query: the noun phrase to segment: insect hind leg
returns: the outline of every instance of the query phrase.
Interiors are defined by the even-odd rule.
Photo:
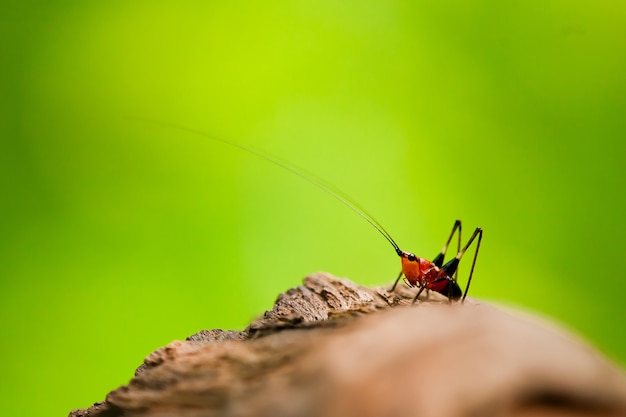
[[[474,255],[471,267],[470,272],[466,286],[461,302],[464,302],[469,289],[475,266],[483,234],[483,229],[478,226],[463,249],[457,256],[459,259],[470,246],[477,237],[478,238]]]
[[[438,267],[442,267],[444,260],[448,247],[452,240],[457,230],[458,230],[458,237],[457,254],[461,248],[461,237],[462,225],[461,220],[457,219],[455,222],[451,232],[445,244],[439,254],[434,258],[432,262]]]

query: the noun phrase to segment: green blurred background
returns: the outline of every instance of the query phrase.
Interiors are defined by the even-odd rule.
[[[470,295],[538,311],[568,325],[621,364],[626,364],[624,321],[625,261],[626,6],[612,1],[359,1],[209,2],[3,2],[0,13],[2,48],[0,118],[1,145],[0,268],[2,327],[2,415],[66,415],[72,408],[87,407],[130,379],[135,368],[152,350],[205,328],[241,328],[272,305],[276,294],[300,283],[304,275],[322,269],[367,285],[390,282],[399,270],[399,261],[388,243],[355,214],[299,178],[246,153],[182,131],[131,119],[135,116],[176,123],[262,149],[313,172],[341,188],[376,216],[403,248],[429,258],[438,252],[456,217],[464,220],[466,235],[479,224],[486,232]]]

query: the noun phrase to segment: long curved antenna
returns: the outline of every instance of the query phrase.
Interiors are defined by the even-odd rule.
[[[214,136],[202,131],[173,123],[159,121],[141,118],[139,120],[181,130],[227,145],[238,148],[272,163],[296,175],[306,181],[322,190],[348,207],[365,220],[379,232],[393,247],[398,255],[402,255],[402,251],[390,235],[376,219],[345,193],[331,184],[319,177],[313,174],[286,162],[276,157],[251,147]]]

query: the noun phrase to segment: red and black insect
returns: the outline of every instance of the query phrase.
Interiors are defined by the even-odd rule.
[[[450,300],[464,300],[469,289],[477,258],[483,233],[482,228],[476,228],[472,235],[465,245],[461,249],[461,234],[462,226],[460,220],[456,220],[451,233],[442,250],[432,261],[418,257],[413,253],[402,251],[390,235],[374,217],[367,212],[357,203],[340,190],[318,177],[281,160],[251,147],[212,136],[200,131],[183,126],[173,124],[157,122],[157,123],[180,129],[238,148],[262,158],[277,165],[298,176],[321,189],[347,206],[363,218],[379,232],[390,243],[401,260],[402,269],[390,290],[392,293],[403,274],[409,286],[419,288],[413,300],[414,303],[425,289],[437,292],[445,296]],[[458,267],[462,257],[476,239],[477,243],[470,271],[464,293],[457,284]],[[444,264],[444,259],[449,245],[456,233],[458,237],[458,249],[455,257]]]
[[[456,220],[450,236],[440,253],[431,261],[424,258],[420,258],[411,253],[400,250],[389,236],[389,241],[394,247],[397,254],[401,257],[402,269],[390,291],[394,290],[403,274],[408,285],[419,289],[413,301],[414,303],[425,288],[443,294],[450,300],[465,300],[471,281],[483,233],[481,227],[476,229],[466,244],[461,250],[461,234],[462,226],[460,220]],[[465,290],[463,293],[457,282],[458,266],[463,255],[477,237],[478,238],[472,264]],[[449,245],[454,235],[458,230],[458,246],[457,255],[443,266],[443,262]]]

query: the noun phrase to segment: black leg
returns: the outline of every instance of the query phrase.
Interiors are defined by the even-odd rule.
[[[426,285],[422,285],[414,298],[412,302],[414,304],[417,300],[420,295],[426,287],[424,286]]]
[[[403,272],[402,270],[401,270],[398,276],[393,285],[389,291],[389,292],[393,292],[397,284],[402,276]]]
[[[463,249],[457,256],[459,259],[463,254],[469,247],[478,235],[477,245],[476,243],[476,248],[470,272],[465,290],[461,301],[463,302],[465,300],[471,281],[475,266],[482,238],[483,232],[481,228],[476,228],[476,229],[471,237],[468,242]]]
[[[461,243],[461,228],[462,230],[461,220],[456,220],[451,233],[440,253],[434,258],[432,262],[438,267],[442,267],[445,256],[449,245],[453,238],[455,233],[458,228],[458,246],[457,253],[460,249]]]
[[[460,220],[457,220],[458,223],[459,221],[458,239],[457,244],[457,255],[459,251],[460,253],[462,240],[461,233],[461,225]],[[459,268],[458,266],[456,271],[455,272],[454,279],[455,283],[457,280],[458,282]],[[450,302],[451,302],[450,296],[449,298]]]

